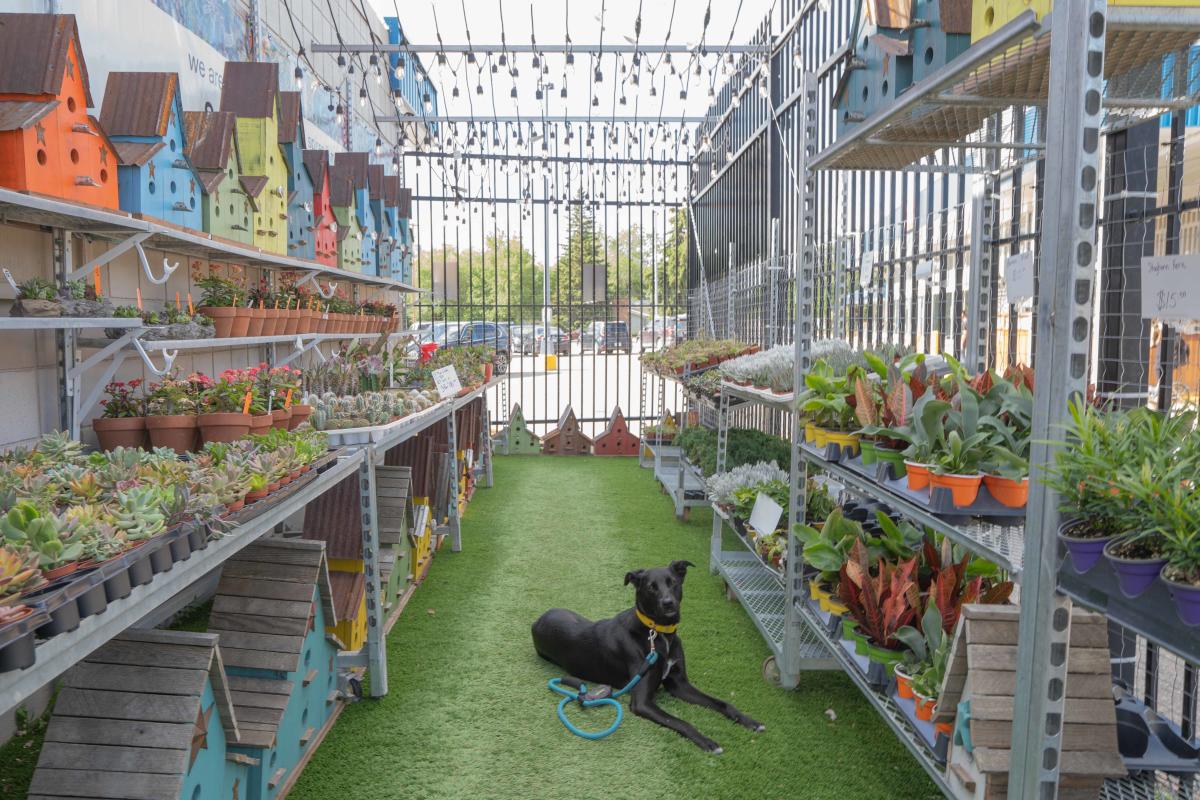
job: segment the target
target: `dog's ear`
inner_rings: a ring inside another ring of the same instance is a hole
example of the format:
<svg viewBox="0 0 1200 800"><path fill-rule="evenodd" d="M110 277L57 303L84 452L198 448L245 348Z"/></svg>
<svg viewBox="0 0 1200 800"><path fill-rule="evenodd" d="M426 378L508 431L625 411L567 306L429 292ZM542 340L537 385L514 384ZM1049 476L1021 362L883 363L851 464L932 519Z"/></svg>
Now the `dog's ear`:
<svg viewBox="0 0 1200 800"><path fill-rule="evenodd" d="M670 570L681 578L686 577L687 569L689 567L695 566L692 562L685 560L678 560L671 562L669 568Z"/></svg>
<svg viewBox="0 0 1200 800"><path fill-rule="evenodd" d="M627 572L624 579L624 584L627 585L632 583L636 586L639 586L644 576L644 570L634 570L636 571Z"/></svg>

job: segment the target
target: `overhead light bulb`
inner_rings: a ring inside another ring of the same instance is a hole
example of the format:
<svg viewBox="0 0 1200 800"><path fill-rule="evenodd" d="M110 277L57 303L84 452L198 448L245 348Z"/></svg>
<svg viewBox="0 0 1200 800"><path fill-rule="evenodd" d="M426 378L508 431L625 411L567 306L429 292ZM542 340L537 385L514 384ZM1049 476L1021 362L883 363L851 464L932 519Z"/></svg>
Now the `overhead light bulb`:
<svg viewBox="0 0 1200 800"><path fill-rule="evenodd" d="M344 107L339 103L336 107L335 117L336 121L339 126L343 124L345 118L344 111Z"/></svg>
<svg viewBox="0 0 1200 800"><path fill-rule="evenodd" d="M603 79L603 75L601 69L597 68L594 74L594 83L598 84L602 83Z"/></svg>
<svg viewBox="0 0 1200 800"><path fill-rule="evenodd" d="M801 50L797 49L793 55L793 64L794 68L798 70L802 70L804 66L803 61L803 54Z"/></svg>
<svg viewBox="0 0 1200 800"><path fill-rule="evenodd" d="M403 80L405 76L405 60L402 56L398 58L397 64L394 70L394 74L397 80Z"/></svg>
<svg viewBox="0 0 1200 800"><path fill-rule="evenodd" d="M359 103L360 107L365 107L367 100L367 91L365 87L360 88L359 95Z"/></svg>
<svg viewBox="0 0 1200 800"><path fill-rule="evenodd" d="M382 152L382 142L381 138L377 137L375 143L375 155L380 156Z"/></svg>
<svg viewBox="0 0 1200 800"><path fill-rule="evenodd" d="M300 66L296 65L294 72L295 82L297 90L303 90L303 72Z"/></svg>
<svg viewBox="0 0 1200 800"><path fill-rule="evenodd" d="M423 96L423 106L426 114L432 113L433 109L431 98L427 91Z"/></svg>
<svg viewBox="0 0 1200 800"><path fill-rule="evenodd" d="M375 69L375 81L377 85L381 85L382 81L382 73L378 66Z"/></svg>
<svg viewBox="0 0 1200 800"><path fill-rule="evenodd" d="M344 54L339 53L337 60L337 65L341 68L346 68L347 62Z"/></svg>
<svg viewBox="0 0 1200 800"><path fill-rule="evenodd" d="M478 95L482 95L484 94L484 90L481 83L478 83L476 89L476 94Z"/></svg>
<svg viewBox="0 0 1200 800"><path fill-rule="evenodd" d="M513 99L517 99L518 93L516 86L513 86L510 92L510 97Z"/></svg>
<svg viewBox="0 0 1200 800"><path fill-rule="evenodd" d="M567 52L565 59L565 63L568 68L573 68L575 64L575 60L573 52Z"/></svg>

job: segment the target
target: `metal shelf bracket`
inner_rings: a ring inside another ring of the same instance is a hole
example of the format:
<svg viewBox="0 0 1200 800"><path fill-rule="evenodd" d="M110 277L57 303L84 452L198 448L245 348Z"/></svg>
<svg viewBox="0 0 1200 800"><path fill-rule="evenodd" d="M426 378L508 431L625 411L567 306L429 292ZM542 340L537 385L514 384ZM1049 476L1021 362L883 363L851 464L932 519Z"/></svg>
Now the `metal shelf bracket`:
<svg viewBox="0 0 1200 800"><path fill-rule="evenodd" d="M110 248L103 253L87 262L82 266L68 274L69 280L78 280L90 274L94 268L106 265L119 256L134 248L138 249L140 258L145 269L145 257L140 244L152 235L148 230L134 234Z"/></svg>
<svg viewBox="0 0 1200 800"><path fill-rule="evenodd" d="M162 285L166 283L174 272L181 266L178 260L172 265L165 256L163 259L163 273L161 277L156 278L151 271L145 252L140 243L133 245L136 251L144 274L151 283L157 285Z"/></svg>
<svg viewBox="0 0 1200 800"><path fill-rule="evenodd" d="M162 377L170 373L173 367L176 358L178 354L178 349L174 350L167 350L165 349L161 351L164 358L164 366L160 369L153 362L139 339L135 338L132 342L142 359L147 369L157 377Z"/></svg>

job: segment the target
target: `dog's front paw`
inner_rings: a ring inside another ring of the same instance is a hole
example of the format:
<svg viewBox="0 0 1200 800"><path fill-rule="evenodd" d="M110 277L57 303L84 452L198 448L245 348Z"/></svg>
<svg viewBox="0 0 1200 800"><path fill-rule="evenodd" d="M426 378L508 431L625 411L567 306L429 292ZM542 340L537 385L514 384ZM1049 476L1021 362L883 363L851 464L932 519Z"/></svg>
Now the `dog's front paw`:
<svg viewBox="0 0 1200 800"><path fill-rule="evenodd" d="M766 729L765 725L749 717L744 717L738 722L750 730L757 733L765 732Z"/></svg>
<svg viewBox="0 0 1200 800"><path fill-rule="evenodd" d="M723 748L714 741L702 737L701 739L696 742L700 748L707 752L715 755L719 755L723 753Z"/></svg>

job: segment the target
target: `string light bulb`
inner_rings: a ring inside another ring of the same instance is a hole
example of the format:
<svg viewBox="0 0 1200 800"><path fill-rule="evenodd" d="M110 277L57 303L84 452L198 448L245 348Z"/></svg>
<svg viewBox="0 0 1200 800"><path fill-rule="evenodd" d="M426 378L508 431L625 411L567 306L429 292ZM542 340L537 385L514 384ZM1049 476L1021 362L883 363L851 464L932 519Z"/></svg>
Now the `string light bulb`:
<svg viewBox="0 0 1200 800"><path fill-rule="evenodd" d="M303 71L298 64L295 68L294 73L295 81L297 90L303 90Z"/></svg>
<svg viewBox="0 0 1200 800"><path fill-rule="evenodd" d="M359 103L360 107L365 107L367 100L367 91L364 85L359 91Z"/></svg>
<svg viewBox="0 0 1200 800"><path fill-rule="evenodd" d="M345 117L343 104L338 103L336 107L335 117L337 125L341 126L344 122Z"/></svg>
<svg viewBox="0 0 1200 800"><path fill-rule="evenodd" d="M426 114L432 113L433 109L432 101L430 96L428 92L423 93L423 106Z"/></svg>
<svg viewBox="0 0 1200 800"><path fill-rule="evenodd" d="M404 80L406 70L405 69L405 60L403 56L399 56L393 74L398 81Z"/></svg>

